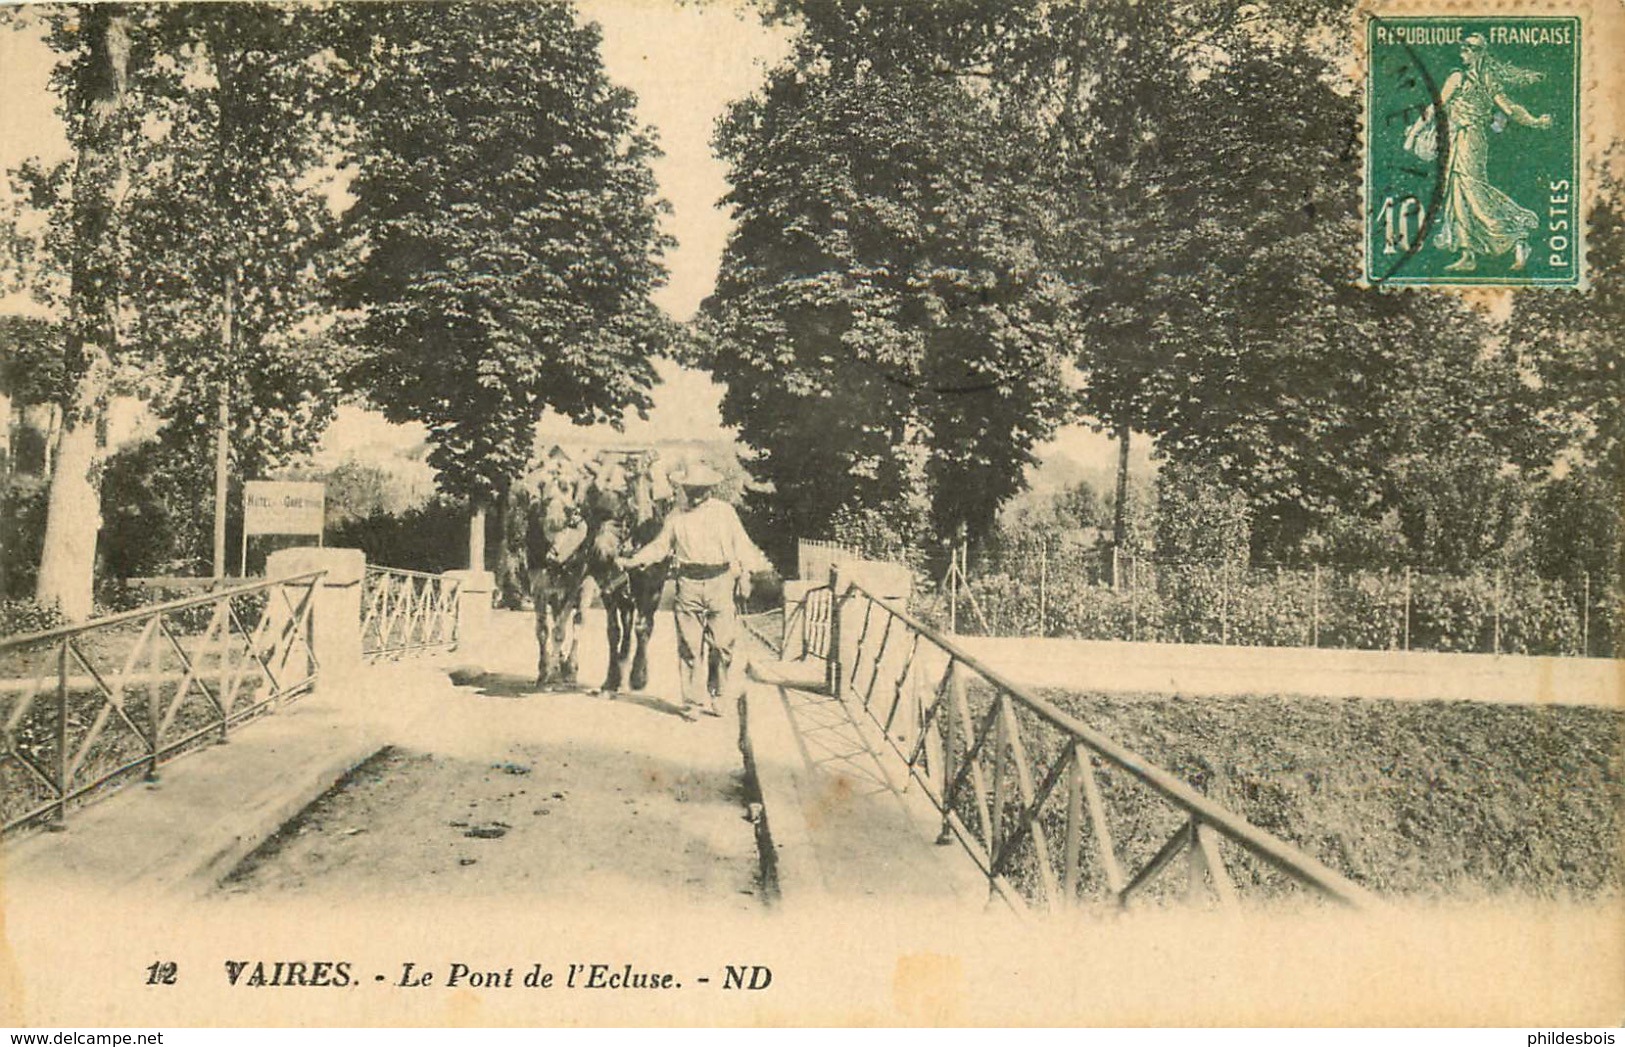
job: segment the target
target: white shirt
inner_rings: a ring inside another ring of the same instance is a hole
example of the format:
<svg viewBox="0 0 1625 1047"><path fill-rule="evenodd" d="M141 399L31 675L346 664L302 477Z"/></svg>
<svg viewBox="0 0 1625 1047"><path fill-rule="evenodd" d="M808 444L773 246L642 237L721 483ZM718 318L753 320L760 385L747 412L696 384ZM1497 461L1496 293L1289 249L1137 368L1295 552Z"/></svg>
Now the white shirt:
<svg viewBox="0 0 1625 1047"><path fill-rule="evenodd" d="M767 568L766 558L747 535L733 506L715 497L710 497L690 509L671 513L654 539L625 563L629 568L646 567L671 557L681 564L729 565L734 572L740 573Z"/></svg>

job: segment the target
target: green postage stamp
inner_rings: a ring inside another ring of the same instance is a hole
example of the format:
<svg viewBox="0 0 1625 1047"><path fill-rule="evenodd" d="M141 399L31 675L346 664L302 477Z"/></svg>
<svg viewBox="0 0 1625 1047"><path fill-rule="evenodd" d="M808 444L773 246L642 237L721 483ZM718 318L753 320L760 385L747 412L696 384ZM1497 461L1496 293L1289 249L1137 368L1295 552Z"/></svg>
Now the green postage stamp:
<svg viewBox="0 0 1625 1047"><path fill-rule="evenodd" d="M1367 42L1364 275L1370 284L1427 285L1580 286L1583 262L1579 214L1581 21L1575 17L1465 17L1408 15L1367 19Z"/></svg>

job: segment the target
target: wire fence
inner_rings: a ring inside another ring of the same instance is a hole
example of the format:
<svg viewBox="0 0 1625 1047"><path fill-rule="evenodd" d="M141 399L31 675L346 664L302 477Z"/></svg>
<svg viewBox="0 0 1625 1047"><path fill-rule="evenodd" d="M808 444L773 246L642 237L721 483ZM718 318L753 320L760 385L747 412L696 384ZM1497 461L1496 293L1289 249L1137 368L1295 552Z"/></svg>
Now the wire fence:
<svg viewBox="0 0 1625 1047"><path fill-rule="evenodd" d="M1526 570L1504 569L1459 575L1400 568L1380 570L1321 567L1261 567L1174 562L1109 553L1080 543L1036 542L1006 545L972 557L964 578L921 601L921 610L939 622L954 616L960 632L1004 636L1037 636L1162 642L1611 657L1619 650L1622 596L1617 584L1588 576L1553 580Z"/></svg>
<svg viewBox="0 0 1625 1047"><path fill-rule="evenodd" d="M801 579L827 579L831 567L836 563L860 557L861 553L837 542L815 539L797 538L797 577Z"/></svg>

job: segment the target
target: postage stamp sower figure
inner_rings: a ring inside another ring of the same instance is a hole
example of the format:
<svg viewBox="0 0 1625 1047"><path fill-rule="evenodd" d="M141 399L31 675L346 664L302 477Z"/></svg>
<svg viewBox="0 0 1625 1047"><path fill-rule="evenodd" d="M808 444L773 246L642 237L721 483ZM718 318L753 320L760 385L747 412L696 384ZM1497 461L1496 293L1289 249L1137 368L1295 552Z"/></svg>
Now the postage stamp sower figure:
<svg viewBox="0 0 1625 1047"><path fill-rule="evenodd" d="M1368 20L1365 279L1374 284L1476 284L1578 286L1582 278L1579 202L1580 107L1578 101L1581 21L1572 17L1455 17L1411 16Z"/></svg>

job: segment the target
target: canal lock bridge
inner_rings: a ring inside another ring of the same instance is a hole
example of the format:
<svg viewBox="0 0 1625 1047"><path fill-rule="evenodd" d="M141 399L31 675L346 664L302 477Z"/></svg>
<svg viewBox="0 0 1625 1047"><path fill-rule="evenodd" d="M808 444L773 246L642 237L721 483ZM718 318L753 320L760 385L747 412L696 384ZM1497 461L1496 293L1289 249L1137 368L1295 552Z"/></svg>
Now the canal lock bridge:
<svg viewBox="0 0 1625 1047"><path fill-rule="evenodd" d="M367 565L358 550L294 549L275 554L264 581L235 585L68 628L6 640L4 776L10 881L109 877L127 885L197 892L228 888L317 806L356 786L357 772L401 759L403 694L415 694L439 734L453 717L479 718L528 705L554 741L601 729L608 747L630 739L652 746L625 763L659 762L679 793L694 791L680 767L704 768L716 794L748 825L750 876L687 876L701 886L748 895L749 904L793 905L803 896L908 894L1026 913L1067 909L1114 911L1142 903L1237 907L1253 894L1293 893L1356 909L1377 905L1361 886L1050 704L906 609L907 577L890 565L850 561L833 566L828 582L792 583L785 611L749 622L749 686L725 725L678 721L670 639L657 634L649 694L537 693L528 681L528 617L491 609L491 576L468 570L437 575ZM1147 846L1146 824L1120 828L1124 796L1157 805L1155 846ZM571 830L613 839L635 807L603 812ZM610 708L653 727L603 722L582 710ZM139 834L151 861L114 858ZM584 628L588 680L601 631ZM505 836L512 823L452 825ZM493 755L486 771L531 774ZM508 723L496 742L513 742L527 727Z"/></svg>

